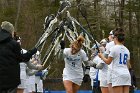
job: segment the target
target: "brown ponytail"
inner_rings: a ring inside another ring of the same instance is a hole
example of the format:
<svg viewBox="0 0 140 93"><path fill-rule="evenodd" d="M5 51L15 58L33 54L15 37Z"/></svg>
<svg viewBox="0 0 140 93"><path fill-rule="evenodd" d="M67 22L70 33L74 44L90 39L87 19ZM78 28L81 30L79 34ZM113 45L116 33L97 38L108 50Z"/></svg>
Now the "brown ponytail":
<svg viewBox="0 0 140 93"><path fill-rule="evenodd" d="M81 43L81 45L84 41L84 37L80 35L77 39L78 43Z"/></svg>
<svg viewBox="0 0 140 93"><path fill-rule="evenodd" d="M79 50L82 48L84 40L84 37L80 35L77 39L77 40L72 43L71 45L75 45Z"/></svg>

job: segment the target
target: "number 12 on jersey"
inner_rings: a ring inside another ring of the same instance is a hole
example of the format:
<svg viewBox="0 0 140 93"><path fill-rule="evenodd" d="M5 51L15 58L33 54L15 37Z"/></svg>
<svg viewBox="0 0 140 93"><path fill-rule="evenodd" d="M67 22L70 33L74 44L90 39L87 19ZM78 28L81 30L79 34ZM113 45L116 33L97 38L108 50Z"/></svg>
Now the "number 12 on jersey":
<svg viewBox="0 0 140 93"><path fill-rule="evenodd" d="M128 54L124 54L120 53L120 59L119 64L126 64L127 62Z"/></svg>

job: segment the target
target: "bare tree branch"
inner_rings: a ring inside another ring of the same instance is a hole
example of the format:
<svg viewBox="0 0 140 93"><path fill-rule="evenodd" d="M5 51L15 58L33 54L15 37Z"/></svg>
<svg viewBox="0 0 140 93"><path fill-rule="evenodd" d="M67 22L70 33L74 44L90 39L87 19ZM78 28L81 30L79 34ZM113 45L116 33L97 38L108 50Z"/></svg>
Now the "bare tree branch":
<svg viewBox="0 0 140 93"><path fill-rule="evenodd" d="M21 8L21 4L22 0L19 0L18 4L17 15L15 21L15 31L17 31L17 26L20 13Z"/></svg>

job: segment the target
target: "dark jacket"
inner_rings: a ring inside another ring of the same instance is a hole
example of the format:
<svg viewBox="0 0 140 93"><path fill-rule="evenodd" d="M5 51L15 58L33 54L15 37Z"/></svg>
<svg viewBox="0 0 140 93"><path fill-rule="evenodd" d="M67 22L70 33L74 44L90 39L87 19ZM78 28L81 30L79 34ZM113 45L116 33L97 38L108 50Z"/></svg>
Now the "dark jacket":
<svg viewBox="0 0 140 93"><path fill-rule="evenodd" d="M0 88L4 89L13 88L17 87L20 83L20 68L19 63L24 61L28 61L32 54L28 55L30 53L28 52L26 56L22 54L21 53L21 48L19 44L20 43L18 43L13 39L11 34L8 32L2 29L1 28L0 35ZM27 60L24 60L25 59Z"/></svg>

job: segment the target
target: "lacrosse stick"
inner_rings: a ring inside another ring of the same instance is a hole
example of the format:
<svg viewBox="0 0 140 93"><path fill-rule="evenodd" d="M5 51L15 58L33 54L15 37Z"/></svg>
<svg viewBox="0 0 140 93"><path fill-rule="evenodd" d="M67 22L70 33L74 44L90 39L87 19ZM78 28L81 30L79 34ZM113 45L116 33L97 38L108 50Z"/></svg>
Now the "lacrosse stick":
<svg viewBox="0 0 140 93"><path fill-rule="evenodd" d="M40 54L41 53L45 45L46 41L47 40L45 40L42 45L40 50ZM55 28L53 32L52 30L52 33L50 35L58 31L58 28Z"/></svg>
<svg viewBox="0 0 140 93"><path fill-rule="evenodd" d="M35 47L38 48L40 45L42 45L43 42L45 42L45 40L47 39L51 32L52 32L52 28L57 21L57 18L65 10L69 7L71 6L71 3L69 1L65 0L64 1L60 1L61 4L59 9L55 17L52 15L45 18L45 22L47 23L44 28L45 28L45 31L44 34L40 38L36 44ZM49 21L46 20L48 19ZM47 21L47 22L46 21Z"/></svg>
<svg viewBox="0 0 140 93"><path fill-rule="evenodd" d="M54 55L55 57L58 53L58 51L59 53L61 49L60 44L61 43L58 43L55 48L54 51L55 51ZM65 31L61 40L64 40L65 38L65 34L66 36Z"/></svg>
<svg viewBox="0 0 140 93"><path fill-rule="evenodd" d="M75 18L71 17L69 11L67 11L67 17L71 20L75 22L79 27L80 25L80 27L84 33L85 33L93 40L97 47L99 53L99 48L97 44L97 41L93 38L91 34L87 32L84 28Z"/></svg>
<svg viewBox="0 0 140 93"><path fill-rule="evenodd" d="M37 48L42 45L43 42L47 39L50 34L51 34L53 25L57 22L57 18L54 17L54 15L50 15L46 17L45 20L44 31L45 31L39 39L35 46Z"/></svg>
<svg viewBox="0 0 140 93"><path fill-rule="evenodd" d="M92 32L91 28L89 24L89 20L88 22L86 15L87 17L86 13L87 15L85 7L81 6L85 4L79 4L78 6L78 10L79 10L83 18L85 19L90 32Z"/></svg>
<svg viewBox="0 0 140 93"><path fill-rule="evenodd" d="M54 37L53 40L52 40L50 45L47 50L44 57L43 56L42 62L44 62L47 56L51 50L54 44L56 37L54 35L55 39ZM56 27L56 32L54 33L57 33L59 29L57 28Z"/></svg>
<svg viewBox="0 0 140 93"><path fill-rule="evenodd" d="M69 19L65 20L66 22L65 21L66 25L64 27L65 32L67 37L70 42L71 42L75 41L78 36L78 34L76 30L76 27L73 21L71 20L67 20ZM90 41L86 33L85 36L86 34L86 39L84 45L83 43L84 47L85 47L90 50L90 43L89 45ZM70 21L70 22L69 23L69 21ZM74 31L73 32L73 30L74 30Z"/></svg>
<svg viewBox="0 0 140 93"><path fill-rule="evenodd" d="M56 39L54 43L54 45L51 49L48 55L47 56L47 57L43 63L43 65L44 67L48 59L56 45L59 41L59 40L62 35L61 33Z"/></svg>
<svg viewBox="0 0 140 93"><path fill-rule="evenodd" d="M56 46L55 44L56 40L56 39L61 32L61 31L65 30L63 28L64 24L63 20L61 23L60 21L60 26L56 28L55 35L53 38L53 40L50 45L47 51L46 52L44 57L43 58L42 62L44 62L48 55L52 49L53 46L55 45L56 47L57 45L56 43Z"/></svg>

